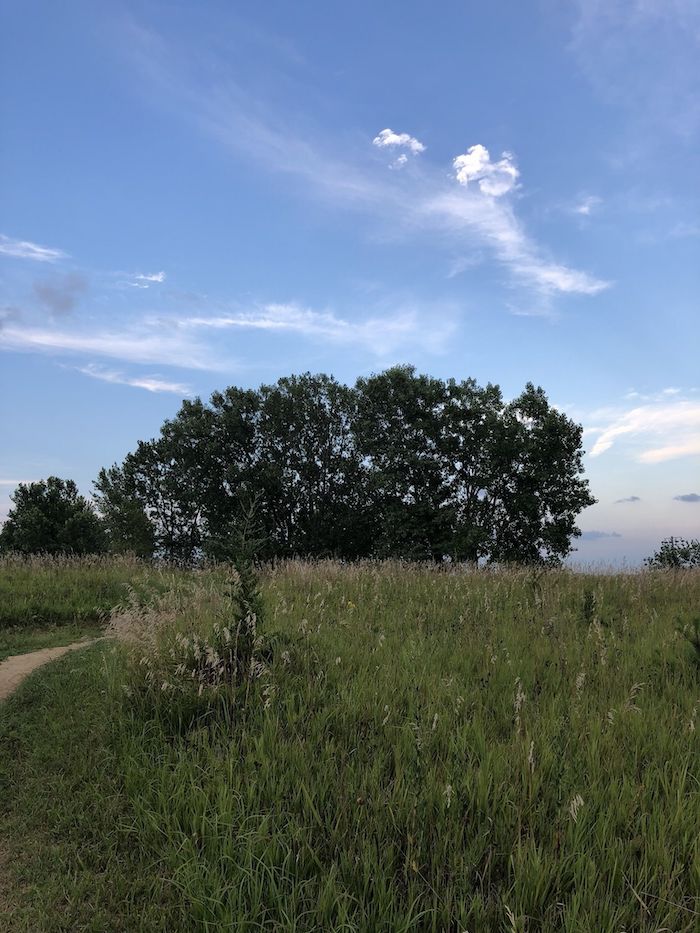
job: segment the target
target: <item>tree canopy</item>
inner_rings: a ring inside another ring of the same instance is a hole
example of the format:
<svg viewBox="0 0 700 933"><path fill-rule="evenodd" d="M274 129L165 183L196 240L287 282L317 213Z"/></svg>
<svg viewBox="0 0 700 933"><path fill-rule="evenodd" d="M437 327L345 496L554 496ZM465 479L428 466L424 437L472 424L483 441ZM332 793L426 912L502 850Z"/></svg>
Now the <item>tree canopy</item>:
<svg viewBox="0 0 700 933"><path fill-rule="evenodd" d="M253 497L264 543L262 557L392 557L533 563L558 561L570 552L580 511L594 502L582 473L582 428L550 405L543 390L529 383L518 397L506 403L498 386L431 378L403 365L357 381L351 388L326 375L289 376L255 390L232 387L213 394L209 402L185 401L175 418L165 421L157 438L143 442L118 465L102 470L96 483L97 501L113 546L187 561L199 553L222 557Z"/></svg>
<svg viewBox="0 0 700 933"><path fill-rule="evenodd" d="M0 533L0 551L10 551L26 554L59 554L64 553L81 555L105 551L106 542L102 523L91 504L80 494L74 481L51 476L47 480L19 485L12 496L13 505Z"/></svg>

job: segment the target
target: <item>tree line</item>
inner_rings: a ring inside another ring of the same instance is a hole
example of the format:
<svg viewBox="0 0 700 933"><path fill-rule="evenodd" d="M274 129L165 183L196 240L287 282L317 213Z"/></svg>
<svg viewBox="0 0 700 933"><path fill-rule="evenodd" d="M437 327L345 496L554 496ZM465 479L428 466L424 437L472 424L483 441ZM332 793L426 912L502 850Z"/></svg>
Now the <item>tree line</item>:
<svg viewBox="0 0 700 933"><path fill-rule="evenodd" d="M582 474L581 426L550 405L543 390L529 383L517 398L506 402L498 385L423 376L410 366L397 366L347 386L326 375L289 376L257 389L230 388L213 394L208 402L185 400L175 417L164 422L157 438L139 443L123 462L101 470L95 484L94 505L80 496L74 483L57 479L20 486L14 495L14 506L0 534L0 549L30 552L38 550L82 553L105 550L190 562L200 557L228 559L244 518L253 506L264 560L285 557L399 557L408 559L534 563L559 561L571 551L579 512L595 501Z"/></svg>
<svg viewBox="0 0 700 933"><path fill-rule="evenodd" d="M498 385L429 377L402 365L357 381L351 388L326 375L293 375L256 389L231 388L213 394L209 401L185 400L175 417L164 422L157 438L142 442L120 463L101 470L95 484L95 510L71 485L67 492L73 504L76 550L106 550L189 562L202 556L227 560L245 517L254 509L262 560L286 557L399 557L408 559L534 563L559 561L571 551L579 511L595 502L582 475L582 428L550 404L543 390L529 383L517 398L506 402ZM15 495L15 507L0 535L0 548L20 550L27 545L16 522L18 510L30 511L40 490L23 487ZM58 515L61 492L54 477L44 491ZM50 538L39 521L30 537L32 547ZM59 539L57 550L70 549Z"/></svg>

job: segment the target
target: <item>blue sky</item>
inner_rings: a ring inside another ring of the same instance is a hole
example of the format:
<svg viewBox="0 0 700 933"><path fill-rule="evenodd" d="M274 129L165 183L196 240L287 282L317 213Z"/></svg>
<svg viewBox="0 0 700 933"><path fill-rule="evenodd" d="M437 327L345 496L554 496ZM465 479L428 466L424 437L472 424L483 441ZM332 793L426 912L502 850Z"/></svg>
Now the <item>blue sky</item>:
<svg viewBox="0 0 700 933"><path fill-rule="evenodd" d="M183 395L204 395L230 384L256 385L296 371L325 371L345 381L402 361L435 375L498 382L509 397L531 380L585 427L586 471L599 503L582 514L579 560L637 562L666 534L700 537L700 8L695 0L535 0L529 3L307 2L32 2L1 4L0 195L0 520L7 511L13 484L54 474L75 479L87 494L100 467L118 460L176 411Z"/></svg>

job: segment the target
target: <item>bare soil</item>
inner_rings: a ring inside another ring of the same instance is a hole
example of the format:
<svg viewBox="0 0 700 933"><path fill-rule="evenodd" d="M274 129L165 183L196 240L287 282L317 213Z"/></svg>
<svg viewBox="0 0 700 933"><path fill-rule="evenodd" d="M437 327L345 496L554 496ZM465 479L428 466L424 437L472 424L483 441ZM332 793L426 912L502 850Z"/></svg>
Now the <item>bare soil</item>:
<svg viewBox="0 0 700 933"><path fill-rule="evenodd" d="M37 668L48 662L56 659L70 651L92 644L96 639L80 641L66 646L47 648L24 654L12 656L0 663L0 701L6 699L21 683L27 676Z"/></svg>

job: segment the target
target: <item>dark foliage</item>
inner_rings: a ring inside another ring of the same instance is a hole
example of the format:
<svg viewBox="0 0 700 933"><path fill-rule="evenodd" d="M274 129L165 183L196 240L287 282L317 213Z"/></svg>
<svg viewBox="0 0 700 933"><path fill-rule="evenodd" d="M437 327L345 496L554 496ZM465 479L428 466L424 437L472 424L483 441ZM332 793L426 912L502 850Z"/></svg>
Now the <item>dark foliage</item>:
<svg viewBox="0 0 700 933"><path fill-rule="evenodd" d="M0 551L26 554L68 554L83 555L103 552L107 546L103 524L88 501L78 494L77 485L71 480L64 480L54 476L42 481L19 485L12 496L13 505L0 533Z"/></svg>
<svg viewBox="0 0 700 933"><path fill-rule="evenodd" d="M140 443L121 465L102 471L97 482L98 501L113 543L138 553L148 548L171 559L190 560L201 553L223 559L244 518L241 502L255 500L261 559L295 556L356 558L370 556L532 563L557 562L570 551L579 512L594 501L582 474L581 428L549 404L543 391L529 383L519 397L506 404L498 386L430 378L405 365L361 380L352 389L325 375L290 376L254 391L232 387L212 395L210 402L186 401L175 418L165 422L157 439Z"/></svg>
<svg viewBox="0 0 700 933"><path fill-rule="evenodd" d="M683 538L670 537L662 541L658 550L650 557L645 559L645 564L652 569L687 569L700 566L700 540L687 540Z"/></svg>

